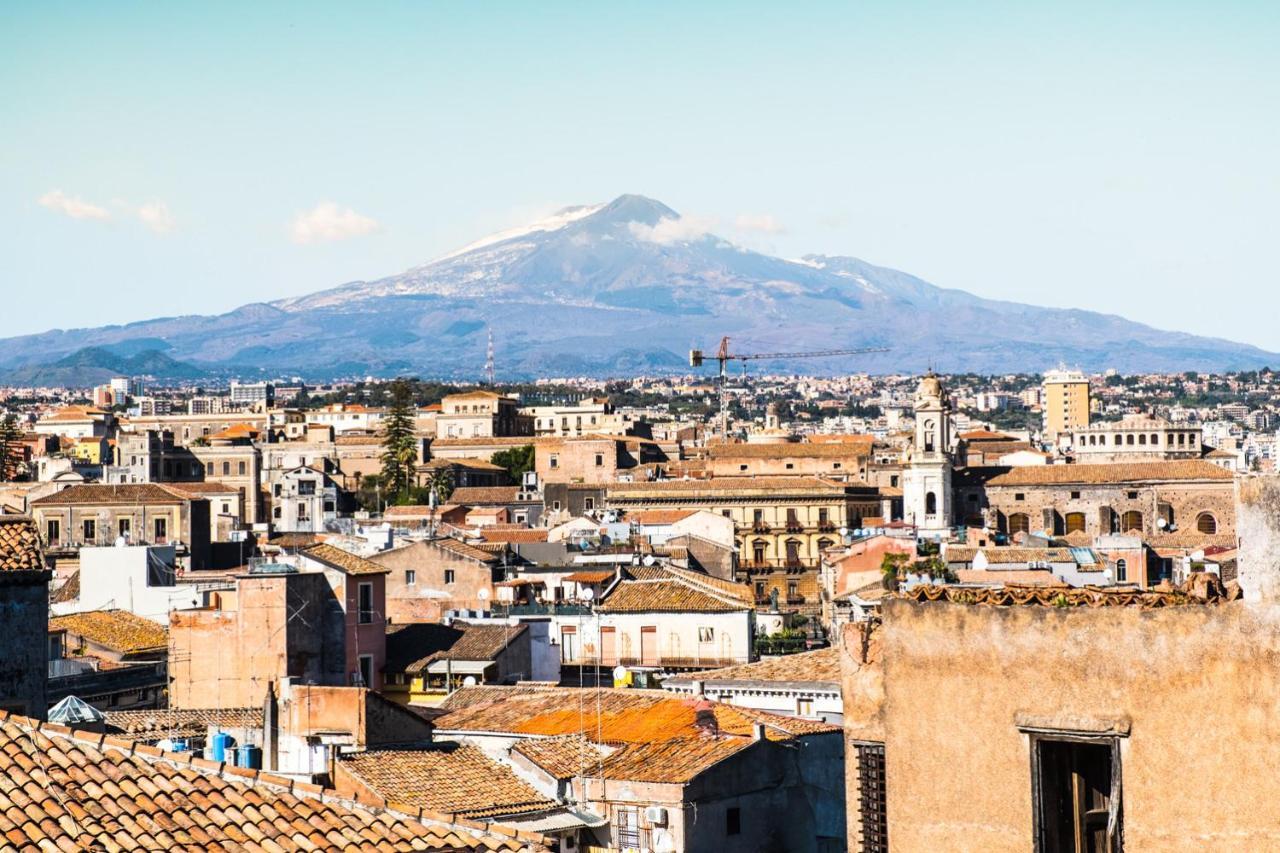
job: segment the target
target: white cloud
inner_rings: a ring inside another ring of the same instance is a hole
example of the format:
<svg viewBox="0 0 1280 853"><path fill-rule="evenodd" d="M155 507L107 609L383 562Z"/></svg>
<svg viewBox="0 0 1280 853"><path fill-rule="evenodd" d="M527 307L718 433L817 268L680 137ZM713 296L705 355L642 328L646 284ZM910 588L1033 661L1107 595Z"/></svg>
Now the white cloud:
<svg viewBox="0 0 1280 853"><path fill-rule="evenodd" d="M715 220L692 216L684 216L676 218L663 217L654 225L634 221L629 223L629 230L637 239L662 245L670 245L682 242L689 242L701 239L709 234L715 224Z"/></svg>
<svg viewBox="0 0 1280 853"><path fill-rule="evenodd" d="M75 219L88 219L100 221L110 221L111 215L105 208L95 205L75 196L70 196L59 189L55 189L41 196L37 203L47 208Z"/></svg>
<svg viewBox="0 0 1280 853"><path fill-rule="evenodd" d="M291 224L291 233L293 241L300 244L337 241L368 234L376 231L381 227L376 220L360 214L349 208L342 208L334 202L322 202L311 210L297 215Z"/></svg>
<svg viewBox="0 0 1280 853"><path fill-rule="evenodd" d="M175 220L166 203L156 200L145 203L137 209L137 217L151 230L157 234L168 234L175 226Z"/></svg>
<svg viewBox="0 0 1280 853"><path fill-rule="evenodd" d="M773 216L765 214L760 215L748 214L740 214L735 220L735 228L740 231L765 233L766 234L780 234L785 233L785 229Z"/></svg>

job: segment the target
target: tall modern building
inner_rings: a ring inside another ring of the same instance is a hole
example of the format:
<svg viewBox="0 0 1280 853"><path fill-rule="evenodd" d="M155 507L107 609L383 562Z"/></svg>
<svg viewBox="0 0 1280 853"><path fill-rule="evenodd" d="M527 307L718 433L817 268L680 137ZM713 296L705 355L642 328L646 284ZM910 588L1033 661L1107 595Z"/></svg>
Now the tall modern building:
<svg viewBox="0 0 1280 853"><path fill-rule="evenodd" d="M1090 392L1088 378L1081 372L1061 368L1045 372L1043 383L1042 406L1045 437L1055 442L1058 436L1066 435L1089 426L1090 412Z"/></svg>

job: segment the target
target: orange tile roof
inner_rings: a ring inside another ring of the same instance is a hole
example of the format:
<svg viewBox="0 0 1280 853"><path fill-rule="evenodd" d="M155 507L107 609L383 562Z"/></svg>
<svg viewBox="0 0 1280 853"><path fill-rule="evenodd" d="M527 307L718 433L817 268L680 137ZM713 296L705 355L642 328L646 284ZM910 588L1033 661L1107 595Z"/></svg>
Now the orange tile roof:
<svg viewBox="0 0 1280 853"><path fill-rule="evenodd" d="M523 756L553 778L561 780L573 778L598 767L610 749L577 734L544 738L531 738L518 741L513 747L513 752Z"/></svg>
<svg viewBox="0 0 1280 853"><path fill-rule="evenodd" d="M194 737L204 737L210 725L232 728L262 727L264 712L262 707L254 708L204 709L161 709L114 711L106 711L106 721L109 728L129 736L141 739L156 739L179 736Z"/></svg>
<svg viewBox="0 0 1280 853"><path fill-rule="evenodd" d="M43 572L46 568L44 561L39 532L33 519L27 516L0 515L0 572Z"/></svg>
<svg viewBox="0 0 1280 853"><path fill-rule="evenodd" d="M307 548L301 552L303 556L316 560L326 565L352 575L383 574L389 573L390 569L364 558L330 544L322 543Z"/></svg>
<svg viewBox="0 0 1280 853"><path fill-rule="evenodd" d="M564 576L563 580L570 582L590 584L602 583L615 577L617 573L613 570L607 569L601 570L591 570L577 571Z"/></svg>
<svg viewBox="0 0 1280 853"><path fill-rule="evenodd" d="M700 734L697 703L693 698L676 696L660 690L485 686L463 688L454 692L442 706L448 712L435 721L437 729L549 736L578 734L606 744L659 742ZM840 731L838 726L703 700L712 709L720 734L752 736L754 722L765 722L769 739L786 740L799 735ZM481 691L471 696L463 695L470 691Z"/></svg>
<svg viewBox="0 0 1280 853"><path fill-rule="evenodd" d="M171 505L190 500L190 496L180 495L158 484L150 483L112 485L96 483L74 485L32 501L31 506L51 506L74 505L90 506L109 505L151 505L160 504Z"/></svg>
<svg viewBox="0 0 1280 853"><path fill-rule="evenodd" d="M858 441L811 443L757 444L714 444L707 448L709 459L783 458L804 458L843 459L870 456L873 442L870 438Z"/></svg>
<svg viewBox="0 0 1280 853"><path fill-rule="evenodd" d="M696 497L700 493L711 495L744 496L771 496L790 495L839 497L844 495L851 486L865 486L859 483L835 482L815 477L730 477L690 480L670 480L605 484L609 499L664 498Z"/></svg>
<svg viewBox="0 0 1280 853"><path fill-rule="evenodd" d="M978 589L943 585L921 584L893 596L916 602L948 602L960 604L1003 606L1027 605L1061 607L1090 607L1131 606L1148 609L1176 606L1216 604L1239 596L1239 589L1225 590L1217 585L1216 576L1211 574L1199 582L1208 585L1198 590L1192 585L1183 588L1171 587L1142 590L1131 587L1060 587L1010 584L998 589Z"/></svg>
<svg viewBox="0 0 1280 853"><path fill-rule="evenodd" d="M505 765L490 758L477 747L470 745L442 744L434 748L413 750L381 750L355 754L341 760L341 770L350 774L379 796L446 814L473 819L520 815L558 809L558 804L542 795Z"/></svg>
<svg viewBox="0 0 1280 853"><path fill-rule="evenodd" d="M129 740L70 729L0 712L0 836L7 848L76 850L263 849L496 851L543 850L549 839L509 830L504 836L474 821L449 818L418 806L372 797L358 803L318 786L255 770L232 767L186 753L169 753Z"/></svg>
<svg viewBox="0 0 1280 853"><path fill-rule="evenodd" d="M451 502L472 506L491 504L508 504L517 502L517 496L521 490L519 486L495 486L491 487L458 487L450 495Z"/></svg>
<svg viewBox="0 0 1280 853"><path fill-rule="evenodd" d="M725 681L794 682L817 682L839 684L840 680L839 650L835 646L827 648L718 669L679 675L680 682L695 679L710 683Z"/></svg>
<svg viewBox="0 0 1280 853"><path fill-rule="evenodd" d="M544 529L503 529L481 528L480 533L481 538L487 542L500 543L525 543L544 542L548 540L548 531Z"/></svg>
<svg viewBox="0 0 1280 853"><path fill-rule="evenodd" d="M644 526L668 525L675 523L694 514L697 510L681 509L653 509L628 512L625 517L625 521Z"/></svg>
<svg viewBox="0 0 1280 853"><path fill-rule="evenodd" d="M120 654L127 655L164 651L168 650L168 632L164 626L126 610L97 610L52 617L48 622L51 630L63 630Z"/></svg>
<svg viewBox="0 0 1280 853"><path fill-rule="evenodd" d="M624 581L616 586L604 599L598 611L604 613L677 612L722 613L752 610L754 605L725 596L716 595L673 578L672 579Z"/></svg>
<svg viewBox="0 0 1280 853"><path fill-rule="evenodd" d="M1009 469L993 468L984 471L1002 472L986 480L987 486L1143 483L1165 481L1233 481L1234 474L1216 465L1198 460L1176 460L1172 461L1103 464L1038 465L1017 467ZM985 469L969 469L981 474Z"/></svg>

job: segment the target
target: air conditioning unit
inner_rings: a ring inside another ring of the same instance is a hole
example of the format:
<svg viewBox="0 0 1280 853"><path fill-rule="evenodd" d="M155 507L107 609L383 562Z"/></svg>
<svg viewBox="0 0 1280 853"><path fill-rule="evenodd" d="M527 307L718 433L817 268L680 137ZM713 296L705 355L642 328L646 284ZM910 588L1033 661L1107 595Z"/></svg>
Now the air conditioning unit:
<svg viewBox="0 0 1280 853"><path fill-rule="evenodd" d="M648 806L645 810L645 817L647 822L653 826L666 826L667 822L667 812L666 808L655 806Z"/></svg>

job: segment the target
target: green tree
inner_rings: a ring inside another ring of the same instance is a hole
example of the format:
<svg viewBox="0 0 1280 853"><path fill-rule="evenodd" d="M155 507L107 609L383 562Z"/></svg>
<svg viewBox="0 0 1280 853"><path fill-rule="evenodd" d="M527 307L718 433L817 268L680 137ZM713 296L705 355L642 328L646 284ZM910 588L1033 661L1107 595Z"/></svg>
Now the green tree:
<svg viewBox="0 0 1280 853"><path fill-rule="evenodd" d="M513 481L517 484L521 482L524 474L534 469L535 461L535 447L531 444L497 452L492 455L491 462L506 469Z"/></svg>
<svg viewBox="0 0 1280 853"><path fill-rule="evenodd" d="M880 568L882 575L882 586L887 590L894 591L898 589L902 573L909 561L910 554L894 552L887 552L883 555Z"/></svg>
<svg viewBox="0 0 1280 853"><path fill-rule="evenodd" d="M11 413L6 415L0 423L0 480L7 481L15 479L18 473L20 455L19 446L23 434L17 423L16 417Z"/></svg>
<svg viewBox="0 0 1280 853"><path fill-rule="evenodd" d="M420 490L421 498L418 502L428 502L432 493L434 492L437 506L449 499L455 487L455 483L451 469L447 467L441 466L432 471L425 482L424 487Z"/></svg>
<svg viewBox="0 0 1280 853"><path fill-rule="evenodd" d="M391 399L387 414L383 421L382 446L382 480L387 492L387 502L391 503L408 498L413 483L417 453L415 429L415 417L412 390L408 382L397 379L390 387Z"/></svg>

